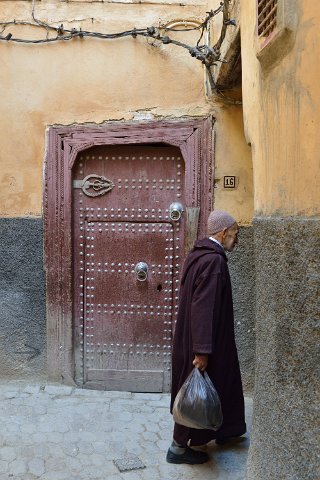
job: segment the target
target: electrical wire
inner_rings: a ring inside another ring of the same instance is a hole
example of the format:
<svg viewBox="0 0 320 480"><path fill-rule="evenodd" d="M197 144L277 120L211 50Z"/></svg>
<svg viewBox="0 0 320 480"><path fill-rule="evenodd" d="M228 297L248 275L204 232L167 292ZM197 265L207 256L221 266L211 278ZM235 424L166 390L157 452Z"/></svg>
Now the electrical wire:
<svg viewBox="0 0 320 480"><path fill-rule="evenodd" d="M149 27L141 29L134 29L112 34L106 34L99 32L95 32L83 31L81 28L78 30L74 28L70 30L69 29L65 29L63 25L56 27L36 18L35 13L35 0L32 0L32 10L31 14L33 22L15 20L7 22L0 22L0 26L3 26L0 37L0 40L20 43L33 44L50 43L60 41L67 41L77 37L83 38L86 37L94 37L102 39L112 39L130 36L135 37L139 35L148 36L160 40L164 37L166 43L167 36L156 35L156 30L163 31L181 32L201 30L201 35L197 43L198 46L202 38L204 30L205 30L210 19L222 11L224 2L221 2L219 7L215 10L211 10L201 24L195 27L185 28L184 29L161 26L157 29L154 27ZM46 38L42 39L26 39L13 36L10 32L6 35L2 35L9 25L17 25L30 26L44 28L47 32ZM57 32L57 36L52 38L48 37L49 30ZM183 44L185 48L192 49L193 47ZM179 44L179 42L172 41L167 43Z"/></svg>
<svg viewBox="0 0 320 480"><path fill-rule="evenodd" d="M153 26L139 29L135 28L116 33L106 33L90 31L74 28L66 30L62 24L57 27L36 18L35 13L35 0L32 0L32 9L31 14L33 22L29 21L13 20L5 22L0 22L0 41L29 44L46 44L64 41L68 41L78 38L82 39L87 37L106 40L126 37L130 36L134 38L140 36L156 40L164 44L172 44L183 48L189 51L190 55L203 63L206 68L212 92L225 99L234 103L240 103L228 98L220 92L215 83L213 77L210 67L214 65L218 62L225 62L220 57L220 48L225 37L227 28L230 25L235 26L235 20L230 20L228 6L229 0L221 1L217 9L209 11L203 22L196 26L188 28L179 28L160 26L157 28ZM211 19L221 12L223 12L223 23L219 39L213 47L200 43ZM10 32L4 35L6 29L10 26L29 26L46 29L46 38L38 39L29 39L16 37ZM195 46L192 46L161 34L160 32L177 32L200 31L200 36ZM49 38L49 31L56 32L56 36Z"/></svg>

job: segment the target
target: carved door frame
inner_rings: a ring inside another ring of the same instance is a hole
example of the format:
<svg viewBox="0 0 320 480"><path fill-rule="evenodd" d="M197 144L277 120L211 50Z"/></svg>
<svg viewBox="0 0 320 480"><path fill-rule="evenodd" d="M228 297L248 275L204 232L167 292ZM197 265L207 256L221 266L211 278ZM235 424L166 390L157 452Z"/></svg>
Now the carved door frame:
<svg viewBox="0 0 320 480"><path fill-rule="evenodd" d="M47 370L49 379L63 383L74 384L74 372L75 368L73 350L72 306L72 168L78 153L96 145L143 144L162 143L178 147L185 162L185 187L186 207L200 207L198 235L205 235L206 219L212 207L213 175L213 118L151 121L145 122L110 122L100 126L90 125L59 127L50 127L48 133L48 144L45 162L43 203L44 215L44 244L47 298Z"/></svg>

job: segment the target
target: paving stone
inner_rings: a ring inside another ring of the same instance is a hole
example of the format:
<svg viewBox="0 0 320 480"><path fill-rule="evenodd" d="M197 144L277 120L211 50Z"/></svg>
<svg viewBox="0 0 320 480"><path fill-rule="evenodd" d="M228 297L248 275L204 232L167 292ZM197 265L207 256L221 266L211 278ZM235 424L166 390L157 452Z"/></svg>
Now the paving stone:
<svg viewBox="0 0 320 480"><path fill-rule="evenodd" d="M141 400L145 402L152 401L158 401L162 399L162 394L154 393L132 393L132 398L135 400Z"/></svg>
<svg viewBox="0 0 320 480"><path fill-rule="evenodd" d="M100 431L97 431L95 437L95 441L101 442L102 441L106 441L106 438L109 436L110 432L103 430L105 431L98 432ZM114 431L113 429L112 431Z"/></svg>
<svg viewBox="0 0 320 480"><path fill-rule="evenodd" d="M129 432L136 433L141 433L146 431L146 426L143 424L137 423L134 419L133 422L132 422L126 427Z"/></svg>
<svg viewBox="0 0 320 480"><path fill-rule="evenodd" d="M27 385L23 390L23 392L31 394L38 394L40 391L40 386L38 385Z"/></svg>
<svg viewBox="0 0 320 480"><path fill-rule="evenodd" d="M63 451L65 455L73 457L77 456L79 453L79 448L78 444L74 443L64 443L62 446Z"/></svg>
<svg viewBox="0 0 320 480"><path fill-rule="evenodd" d="M45 388L45 392L50 395L71 395L74 389L74 387L63 385L58 385L46 385Z"/></svg>
<svg viewBox="0 0 320 480"><path fill-rule="evenodd" d="M38 458L34 458L28 462L28 468L30 473L37 477L41 477L45 472L45 465L43 460Z"/></svg>
<svg viewBox="0 0 320 480"><path fill-rule="evenodd" d="M104 467L89 466L84 467L82 471L82 475L87 475L88 478L94 480L100 480L106 478L110 478L106 475L109 475L109 473L116 473L116 467L110 463L110 465L106 464L105 463Z"/></svg>
<svg viewBox="0 0 320 480"><path fill-rule="evenodd" d="M183 474L181 470L181 466L174 465L168 464L160 464L158 468L159 468L160 479L161 478L168 480L177 480L183 478Z"/></svg>
<svg viewBox="0 0 320 480"><path fill-rule="evenodd" d="M130 456L132 455L141 457L141 455L145 453L145 448L143 444L143 446L139 443L137 441L135 442L127 442L126 447L127 447L125 452L123 453L127 453L129 457Z"/></svg>
<svg viewBox="0 0 320 480"><path fill-rule="evenodd" d="M0 473L3 473L8 471L8 465L9 465L7 461L1 460L0 461Z"/></svg>
<svg viewBox="0 0 320 480"><path fill-rule="evenodd" d="M160 479L160 477L159 470L155 467L148 467L140 471L139 473L140 475L142 480L156 480Z"/></svg>
<svg viewBox="0 0 320 480"><path fill-rule="evenodd" d="M81 432L81 441L92 442L96 440L96 436L94 432L90 432L85 431Z"/></svg>
<svg viewBox="0 0 320 480"><path fill-rule="evenodd" d="M171 429L164 429L158 430L157 434L162 440L166 440L167 441L172 438L172 433L173 429L169 428Z"/></svg>
<svg viewBox="0 0 320 480"><path fill-rule="evenodd" d="M44 475L41 476L41 480L70 480L70 473L65 471L57 471L59 470L55 471L45 472Z"/></svg>
<svg viewBox="0 0 320 480"><path fill-rule="evenodd" d="M103 455L99 455L99 454L94 453L90 455L90 459L92 464L96 466L103 466L105 463L105 457Z"/></svg>
<svg viewBox="0 0 320 480"><path fill-rule="evenodd" d="M15 447L17 455L16 456L17 459L29 459L35 457L41 457L45 458L49 453L49 448L46 443L43 444L38 445L37 444L36 449L34 444L30 445L19 445Z"/></svg>
<svg viewBox="0 0 320 480"><path fill-rule="evenodd" d="M22 438L20 434L13 434L7 433L5 436L5 442L7 446L11 446L16 447L14 446L19 445L20 441L22 443L24 439ZM3 434L2 433L2 438L4 438Z"/></svg>
<svg viewBox="0 0 320 480"><path fill-rule="evenodd" d="M39 478L45 480L199 480L244 480L246 459L249 441L227 448L217 448L215 444L211 445L208 450L213 460L203 466L169 465L165 460L167 448L171 440L173 423L168 407L163 407L170 396L159 394L132 394L128 392L109 392L76 389L62 393L63 385L53 385L55 393L50 394L36 385L25 383L16 384L11 382L2 389L0 383L0 446L0 480L35 480ZM128 471L120 473L112 460L137 456L147 468ZM246 399L248 426L251 422L252 401ZM1 458L1 450L9 460L15 455L10 462ZM8 393L14 397L9 398L4 397Z"/></svg>
<svg viewBox="0 0 320 480"><path fill-rule="evenodd" d="M142 436L145 440L153 442L157 442L159 439L158 435L156 433L152 432L144 432L143 431Z"/></svg>
<svg viewBox="0 0 320 480"><path fill-rule="evenodd" d="M157 445L159 449L159 450L166 451L168 449L171 442L169 439L167 440L158 440Z"/></svg>
<svg viewBox="0 0 320 480"><path fill-rule="evenodd" d="M0 475L0 480L35 480L35 476L29 473L25 473L16 475L11 473L5 473L7 474Z"/></svg>
<svg viewBox="0 0 320 480"><path fill-rule="evenodd" d="M37 432L32 435L32 441L35 443L42 443L46 441L48 437L45 433L41 432ZM52 436L52 433L51 434Z"/></svg>
<svg viewBox="0 0 320 480"><path fill-rule="evenodd" d="M82 465L78 457L66 457L65 460L66 470L76 473L82 470Z"/></svg>
<svg viewBox="0 0 320 480"><path fill-rule="evenodd" d="M82 436L82 432L80 430L79 432L75 431L70 431L63 434L59 434L63 436L64 442L71 443L77 442L81 441Z"/></svg>
<svg viewBox="0 0 320 480"><path fill-rule="evenodd" d="M93 442L92 446L95 453L103 455L106 453L106 443L104 442Z"/></svg>
<svg viewBox="0 0 320 480"><path fill-rule="evenodd" d="M107 480L121 480L126 478L123 475L119 474L111 474L113 475L108 475ZM80 477L84 479L82 480L87 480L82 477Z"/></svg>
<svg viewBox="0 0 320 480"><path fill-rule="evenodd" d="M108 434L108 440L112 442L120 442L125 443L128 438L123 431L113 431ZM118 423L118 427L119 429L119 425Z"/></svg>
<svg viewBox="0 0 320 480"><path fill-rule="evenodd" d="M148 454L150 456L152 456L159 452L159 448L157 444L158 443L142 440L140 442L143 446L143 448L144 452Z"/></svg>
<svg viewBox="0 0 320 480"><path fill-rule="evenodd" d="M104 393L104 398L117 399L132 399L132 394L131 392L115 391L107 391L102 393Z"/></svg>
<svg viewBox="0 0 320 480"><path fill-rule="evenodd" d="M155 421L154 423L150 422L146 424L145 423L145 428L147 432L152 432L154 433L159 432L159 426Z"/></svg>
<svg viewBox="0 0 320 480"><path fill-rule="evenodd" d="M154 408L152 406L152 402L146 402L139 400L134 400L133 402L129 402L125 400L121 400L124 402L125 402L126 407L130 412L133 407L134 407L134 412L136 413L143 412L149 409L151 409L153 412Z"/></svg>
<svg viewBox="0 0 320 480"><path fill-rule="evenodd" d="M83 441L81 441L77 443L78 447L78 451L83 454L92 455L94 451L94 448L92 443Z"/></svg>
<svg viewBox="0 0 320 480"><path fill-rule="evenodd" d="M165 451L161 451L157 450L152 452L153 453L147 452L144 448L140 455L139 455L141 459L145 464L147 468L148 469L152 467L158 467L161 463L166 463L166 458L165 460L167 449L166 447Z"/></svg>
<svg viewBox="0 0 320 480"><path fill-rule="evenodd" d="M173 427L173 423L174 423L172 418L171 416L166 419L161 419L158 424L160 429L170 429L170 431Z"/></svg>
<svg viewBox="0 0 320 480"><path fill-rule="evenodd" d="M20 392L18 396L18 398L22 399L26 399L30 397L30 395L28 393L24 392Z"/></svg>
<svg viewBox="0 0 320 480"><path fill-rule="evenodd" d="M17 454L16 449L13 447L5 446L0 448L0 460L11 462L12 461L16 458Z"/></svg>
<svg viewBox="0 0 320 480"><path fill-rule="evenodd" d="M18 392L14 391L9 391L4 393L4 398L9 400L10 399L15 399L18 394Z"/></svg>
<svg viewBox="0 0 320 480"><path fill-rule="evenodd" d="M131 422L133 418L133 414L129 412L121 412L118 418L120 422Z"/></svg>
<svg viewBox="0 0 320 480"><path fill-rule="evenodd" d="M6 383L2 383L3 381L3 379L2 378L0 385L1 392L5 393L7 391L20 391L26 386L25 383L26 382L21 381L9 380L11 381L6 381Z"/></svg>
<svg viewBox="0 0 320 480"><path fill-rule="evenodd" d="M45 460L45 470L46 472L57 471L66 471L66 464L65 459L63 459L55 457L50 457Z"/></svg>
<svg viewBox="0 0 320 480"><path fill-rule="evenodd" d="M20 426L20 430L22 433L31 434L36 433L37 431L37 426L34 424L32 423L26 424Z"/></svg>
<svg viewBox="0 0 320 480"><path fill-rule="evenodd" d="M162 399L161 400L152 402L151 406L154 408L162 408L169 409L170 404L170 400L166 398Z"/></svg>
<svg viewBox="0 0 320 480"><path fill-rule="evenodd" d="M53 430L56 432L61 433L66 433L70 431L70 426L68 422L67 421L59 420L61 421L57 422L56 423Z"/></svg>
<svg viewBox="0 0 320 480"><path fill-rule="evenodd" d="M16 433L20 432L20 426L16 424L10 423L12 424L7 425L7 433ZM0 425L1 423L3 426L3 422L0 421Z"/></svg>
<svg viewBox="0 0 320 480"><path fill-rule="evenodd" d="M58 444L62 443L63 439L64 438L62 433L56 432L49 432L46 436L46 441L50 443L57 444Z"/></svg>
<svg viewBox="0 0 320 480"><path fill-rule="evenodd" d="M27 465L25 461L23 460L14 460L9 464L8 473L9 474L10 474L14 477L18 476L16 475L21 475L27 473Z"/></svg>
<svg viewBox="0 0 320 480"><path fill-rule="evenodd" d="M88 397L88 399L93 398L101 397L106 393L103 391L99 390L83 389L79 388L75 388L73 392L73 396L77 396Z"/></svg>
<svg viewBox="0 0 320 480"><path fill-rule="evenodd" d="M114 414L120 415L123 412L124 408L125 407L117 402L112 402L112 404L110 406L110 412Z"/></svg>
<svg viewBox="0 0 320 480"><path fill-rule="evenodd" d="M128 471L123 474L122 478L126 480L141 480L141 472L139 471Z"/></svg>

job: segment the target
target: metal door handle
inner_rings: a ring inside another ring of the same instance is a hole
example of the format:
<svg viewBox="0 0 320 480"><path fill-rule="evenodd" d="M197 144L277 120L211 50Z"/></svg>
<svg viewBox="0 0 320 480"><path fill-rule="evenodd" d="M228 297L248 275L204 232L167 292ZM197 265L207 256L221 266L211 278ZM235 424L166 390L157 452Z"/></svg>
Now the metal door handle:
<svg viewBox="0 0 320 480"><path fill-rule="evenodd" d="M170 219L174 221L179 221L184 210L183 206L182 204L178 202L173 202L169 207L169 209Z"/></svg>
<svg viewBox="0 0 320 480"><path fill-rule="evenodd" d="M148 268L148 267L147 263L143 262L138 262L135 267L135 272L137 280L141 282L147 280Z"/></svg>
<svg viewBox="0 0 320 480"><path fill-rule="evenodd" d="M93 174L88 175L82 180L73 180L73 188L81 188L84 194L90 197L95 197L106 194L113 189L114 183L110 180L103 176L99 175L93 173Z"/></svg>

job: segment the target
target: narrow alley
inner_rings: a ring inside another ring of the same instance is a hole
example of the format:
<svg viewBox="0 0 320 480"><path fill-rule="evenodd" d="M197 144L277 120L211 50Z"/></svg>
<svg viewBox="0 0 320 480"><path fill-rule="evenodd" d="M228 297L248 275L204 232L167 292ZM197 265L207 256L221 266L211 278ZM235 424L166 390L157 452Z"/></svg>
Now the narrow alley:
<svg viewBox="0 0 320 480"><path fill-rule="evenodd" d="M171 441L172 421L169 411L169 394L155 394L88 390L53 384L29 384L22 382L9 381L0 385L0 419L1 423L0 446L0 480L32 480L36 479L47 480L180 480L191 480L196 479L209 480L245 480L246 461L249 442L248 437L239 443L227 446L210 445L208 449L211 459L207 464L190 466L168 464L165 459L167 449ZM252 399L246 397L246 413L248 429L251 427Z"/></svg>

